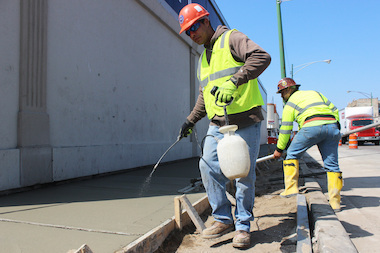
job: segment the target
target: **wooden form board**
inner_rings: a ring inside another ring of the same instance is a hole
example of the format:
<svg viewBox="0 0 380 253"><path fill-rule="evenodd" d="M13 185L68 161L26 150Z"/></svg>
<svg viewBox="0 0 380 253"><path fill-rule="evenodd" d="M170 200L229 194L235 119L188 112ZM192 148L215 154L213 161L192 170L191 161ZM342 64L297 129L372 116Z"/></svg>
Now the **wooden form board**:
<svg viewBox="0 0 380 253"><path fill-rule="evenodd" d="M151 230L147 233L125 247L115 253L137 253L141 252L148 253L156 251L159 247L165 240L167 237L173 230L178 228L175 218L174 216L170 219L169 219L157 227ZM206 195L200 199L192 205L197 213L202 213L210 207L208 200L207 195ZM181 223L183 227L191 223L191 219L187 211L183 209L181 216Z"/></svg>

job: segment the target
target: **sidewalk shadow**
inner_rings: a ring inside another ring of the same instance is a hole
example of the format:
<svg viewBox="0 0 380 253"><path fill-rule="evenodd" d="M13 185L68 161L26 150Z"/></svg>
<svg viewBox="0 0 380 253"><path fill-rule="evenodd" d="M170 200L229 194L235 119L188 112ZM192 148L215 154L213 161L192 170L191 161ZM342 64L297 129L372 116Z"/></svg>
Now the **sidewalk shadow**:
<svg viewBox="0 0 380 253"><path fill-rule="evenodd" d="M0 195L0 207L24 206L33 205L55 205L78 202L85 202L120 199L147 198L161 196L176 196L184 194L178 191L192 185L195 179L200 179L200 173L198 165L200 157L195 157L187 159L160 163L153 174L152 172L154 165L150 165L106 174L95 175L63 181L32 186L21 189ZM264 156L274 148L269 145L263 145L261 152ZM206 192L201 187L192 192ZM151 173L152 177L148 178Z"/></svg>
<svg viewBox="0 0 380 253"><path fill-rule="evenodd" d="M144 198L173 195L183 195L177 191L190 185L193 180L200 177L198 166L199 157L175 162L161 164L153 174L149 185L142 191L146 179L152 171L153 166L147 166L132 170L98 176L94 176L72 180L64 182L58 182L31 187L20 192L0 196L0 207L36 205L67 204L66 203L123 199ZM201 188L198 192L203 192Z"/></svg>

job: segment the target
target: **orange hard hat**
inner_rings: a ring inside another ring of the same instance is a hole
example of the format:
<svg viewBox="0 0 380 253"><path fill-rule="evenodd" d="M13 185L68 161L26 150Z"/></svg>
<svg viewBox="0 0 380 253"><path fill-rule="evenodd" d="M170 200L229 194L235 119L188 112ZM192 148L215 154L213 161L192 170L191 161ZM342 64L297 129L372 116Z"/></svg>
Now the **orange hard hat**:
<svg viewBox="0 0 380 253"><path fill-rule="evenodd" d="M299 87L300 85L295 82L292 78L288 78L286 77L282 79L281 79L278 84L278 88L277 93L279 93L283 90L289 87L294 86Z"/></svg>
<svg viewBox="0 0 380 253"><path fill-rule="evenodd" d="M179 34L187 30L198 20L205 16L209 16L209 13L204 7L200 5L195 3L191 3L182 8L179 14L179 15L178 19L181 27Z"/></svg>

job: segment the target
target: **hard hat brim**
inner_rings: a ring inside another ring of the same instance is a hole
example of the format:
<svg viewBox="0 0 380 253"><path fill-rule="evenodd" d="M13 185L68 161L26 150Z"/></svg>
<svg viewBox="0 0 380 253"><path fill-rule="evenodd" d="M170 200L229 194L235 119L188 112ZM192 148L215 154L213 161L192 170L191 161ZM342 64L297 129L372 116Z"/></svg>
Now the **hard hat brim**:
<svg viewBox="0 0 380 253"><path fill-rule="evenodd" d="M283 89L279 90L275 93L280 94L282 90L288 89L286 89L292 87L292 86L290 86ZM297 84L295 85L297 88L301 86L300 84ZM293 85L294 86L294 85Z"/></svg>
<svg viewBox="0 0 380 253"><path fill-rule="evenodd" d="M180 34L187 30L195 23L199 20L209 15L208 11L207 13L205 13L202 15L195 18L189 22L185 25L181 27L181 29L179 33Z"/></svg>

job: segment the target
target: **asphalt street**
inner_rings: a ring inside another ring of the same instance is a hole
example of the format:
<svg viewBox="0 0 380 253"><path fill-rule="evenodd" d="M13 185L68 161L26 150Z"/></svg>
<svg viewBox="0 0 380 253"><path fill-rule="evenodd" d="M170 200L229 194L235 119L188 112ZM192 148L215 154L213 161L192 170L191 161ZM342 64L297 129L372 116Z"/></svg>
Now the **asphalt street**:
<svg viewBox="0 0 380 253"><path fill-rule="evenodd" d="M339 149L339 162L341 170L343 173L344 185L341 193L342 197L342 211L336 213L339 219L359 252L380 252L379 244L380 240L380 172L380 146L376 146L372 144L364 144L355 149L349 149L348 145L342 145ZM323 163L316 146L308 150L308 154L314 158L318 162L322 165Z"/></svg>

